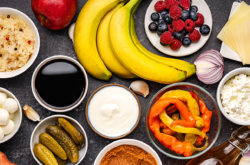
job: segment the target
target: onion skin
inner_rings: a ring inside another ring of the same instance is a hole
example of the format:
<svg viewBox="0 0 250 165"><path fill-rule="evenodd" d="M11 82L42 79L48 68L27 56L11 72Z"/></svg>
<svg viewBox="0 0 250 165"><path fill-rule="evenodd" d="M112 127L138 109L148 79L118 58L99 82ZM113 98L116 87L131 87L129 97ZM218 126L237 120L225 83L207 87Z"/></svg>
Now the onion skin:
<svg viewBox="0 0 250 165"><path fill-rule="evenodd" d="M221 54L217 50L211 49L209 50L204 52L198 57L194 63L196 66L196 72L198 79L202 82L206 84L213 84L218 82L223 77L224 69L224 60Z"/></svg>

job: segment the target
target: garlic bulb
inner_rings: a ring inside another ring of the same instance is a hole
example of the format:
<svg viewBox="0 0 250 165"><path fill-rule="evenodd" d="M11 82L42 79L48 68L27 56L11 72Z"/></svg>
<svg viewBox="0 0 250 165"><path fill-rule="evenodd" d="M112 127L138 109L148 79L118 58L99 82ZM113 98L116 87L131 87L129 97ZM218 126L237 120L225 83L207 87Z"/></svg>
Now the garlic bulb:
<svg viewBox="0 0 250 165"><path fill-rule="evenodd" d="M5 135L7 135L13 132L15 127L15 124L11 119L8 124L4 126L1 126L2 130L3 128L4 134Z"/></svg>
<svg viewBox="0 0 250 165"><path fill-rule="evenodd" d="M149 93L149 87L148 85L145 81L139 80L132 82L129 88L133 90L136 94L143 95L141 96L146 97Z"/></svg>
<svg viewBox="0 0 250 165"><path fill-rule="evenodd" d="M74 42L74 35L75 23L74 23L69 27L68 34L70 39Z"/></svg>
<svg viewBox="0 0 250 165"><path fill-rule="evenodd" d="M2 104L7 98L7 94L5 93L0 92L0 108Z"/></svg>
<svg viewBox="0 0 250 165"><path fill-rule="evenodd" d="M9 113L4 109L0 108L0 125L4 125L8 124L8 123L10 119Z"/></svg>
<svg viewBox="0 0 250 165"><path fill-rule="evenodd" d="M15 100L12 98L8 98L3 102L2 107L2 108L6 110L10 113L13 113L17 111L18 109L18 105L16 101L17 100Z"/></svg>
<svg viewBox="0 0 250 165"><path fill-rule="evenodd" d="M0 126L0 142L4 137L4 132L2 128Z"/></svg>
<svg viewBox="0 0 250 165"><path fill-rule="evenodd" d="M29 119L33 121L40 121L40 117L38 113L31 107L27 105L26 105L23 107L24 113L28 119Z"/></svg>

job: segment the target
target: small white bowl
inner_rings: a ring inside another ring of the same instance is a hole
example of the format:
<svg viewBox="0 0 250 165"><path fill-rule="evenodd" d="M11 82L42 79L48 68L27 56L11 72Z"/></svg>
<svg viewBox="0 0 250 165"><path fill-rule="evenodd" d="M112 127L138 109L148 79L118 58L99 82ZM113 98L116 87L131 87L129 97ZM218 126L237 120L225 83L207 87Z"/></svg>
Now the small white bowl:
<svg viewBox="0 0 250 165"><path fill-rule="evenodd" d="M21 125L22 119L22 109L20 104L17 98L9 91L5 89L0 87L0 92L6 93L8 97L8 98L12 98L16 100L18 105L18 110L13 114L15 114L13 119L12 119L15 124L15 128L13 132L7 135L6 134L2 140L0 140L0 144L5 142L12 138L17 132L19 129Z"/></svg>
<svg viewBox="0 0 250 165"><path fill-rule="evenodd" d="M0 15L7 14L5 15L10 15L21 18L24 20L34 33L35 37L35 43L34 52L28 62L22 67L14 71L10 72L0 72L0 78L4 79L9 78L15 77L15 76L19 75L27 70L34 62L38 55L40 47L40 38L39 33L35 25L31 19L25 14L22 12L12 8L2 7L0 7Z"/></svg>
<svg viewBox="0 0 250 165"><path fill-rule="evenodd" d="M96 158L94 164L95 165L100 165L102 159L105 155L107 152L116 147L123 145L132 145L138 147L151 154L155 159L158 165L162 165L162 163L158 155L150 146L145 143L138 140L132 139L121 139L123 140L118 140L110 144L103 148Z"/></svg>
<svg viewBox="0 0 250 165"><path fill-rule="evenodd" d="M222 88L227 81L231 78L237 75L242 74L246 74L250 76L250 68L244 67L243 68L239 68L232 71L225 75L223 79L221 80L217 89L216 97L219 108L221 112L224 116L225 117L232 122L239 125L250 125L250 121L243 121L235 119L230 116L224 111L221 101L221 92Z"/></svg>
<svg viewBox="0 0 250 165"><path fill-rule="evenodd" d="M80 124L79 122L72 118L68 116L64 115L54 115L49 117L48 117L41 121L35 128L31 136L30 143L30 149L33 156L39 165L44 165L35 155L33 151L34 144L39 142L39 136L40 134L45 132L45 128L49 125L54 125L57 120L59 117L67 119L68 121L82 133L85 139L85 143L84 147L79 150L79 158L78 162L74 163L72 162L68 159L65 165L78 165L84 158L87 152L88 146L88 139L86 133L84 129Z"/></svg>
<svg viewBox="0 0 250 165"><path fill-rule="evenodd" d="M82 65L79 62L72 58L67 56L61 55L57 55L48 58L44 60L38 65L33 73L31 82L32 92L35 98L40 104L41 105L45 108L51 111L59 113L64 112L66 112L72 110L78 106L84 99L87 93L88 87L88 77L86 72ZM83 73L85 80L85 90L81 97L81 98L77 103L70 107L63 109L59 109L52 107L49 106L41 100L36 91L35 85L35 81L37 74L41 67L42 67L47 63L54 60L58 60L56 59L62 59L70 61L74 63L80 68Z"/></svg>

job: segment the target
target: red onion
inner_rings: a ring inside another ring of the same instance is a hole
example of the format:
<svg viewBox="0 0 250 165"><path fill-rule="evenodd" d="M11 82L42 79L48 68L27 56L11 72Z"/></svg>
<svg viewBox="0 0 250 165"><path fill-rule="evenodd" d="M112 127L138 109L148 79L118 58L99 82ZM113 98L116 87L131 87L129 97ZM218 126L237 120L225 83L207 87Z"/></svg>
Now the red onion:
<svg viewBox="0 0 250 165"><path fill-rule="evenodd" d="M222 55L216 50L212 49L202 53L196 60L194 63L196 66L196 72L198 79L202 82L206 84L213 84L217 82L223 77L224 67L224 61Z"/></svg>

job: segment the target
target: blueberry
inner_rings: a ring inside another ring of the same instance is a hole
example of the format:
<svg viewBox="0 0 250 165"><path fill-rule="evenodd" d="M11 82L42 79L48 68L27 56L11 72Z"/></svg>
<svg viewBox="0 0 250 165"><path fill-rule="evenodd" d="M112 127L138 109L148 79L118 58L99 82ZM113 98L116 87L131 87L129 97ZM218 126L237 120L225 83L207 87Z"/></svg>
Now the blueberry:
<svg viewBox="0 0 250 165"><path fill-rule="evenodd" d="M172 24L172 17L171 19L170 15L167 15L163 20L166 22L164 23L171 24Z"/></svg>
<svg viewBox="0 0 250 165"><path fill-rule="evenodd" d="M210 27L207 25L203 24L200 28L200 33L204 35L206 35L210 33Z"/></svg>
<svg viewBox="0 0 250 165"><path fill-rule="evenodd" d="M161 34L162 33L168 30L168 27L166 23L161 23L163 24L159 24L158 27L157 32L158 30Z"/></svg>
<svg viewBox="0 0 250 165"><path fill-rule="evenodd" d="M182 13L181 19L185 22L188 18L189 19L190 16L190 12L186 10L185 9Z"/></svg>
<svg viewBox="0 0 250 165"><path fill-rule="evenodd" d="M157 30L157 35L160 36L162 35L162 33L158 31Z"/></svg>
<svg viewBox="0 0 250 165"><path fill-rule="evenodd" d="M149 30L152 32L156 32L158 27L158 25L154 22L153 22L149 24Z"/></svg>
<svg viewBox="0 0 250 165"><path fill-rule="evenodd" d="M191 43L191 41L189 37L185 37L182 41L182 44L185 46L189 46Z"/></svg>
<svg viewBox="0 0 250 165"><path fill-rule="evenodd" d="M161 18L160 17L159 13L155 12L151 14L151 18L153 21L157 21Z"/></svg>
<svg viewBox="0 0 250 165"><path fill-rule="evenodd" d="M190 11L190 18L194 21L196 21L198 19L198 15L197 15L196 11L192 11L194 10Z"/></svg>
<svg viewBox="0 0 250 165"><path fill-rule="evenodd" d="M179 32L184 34L185 37L188 33L185 29L184 29L181 31Z"/></svg>
<svg viewBox="0 0 250 165"><path fill-rule="evenodd" d="M194 5L190 7L190 11L196 11L197 12L198 11L198 7Z"/></svg>
<svg viewBox="0 0 250 165"><path fill-rule="evenodd" d="M158 24L158 25L164 23L165 23L163 19L159 19Z"/></svg>
<svg viewBox="0 0 250 165"><path fill-rule="evenodd" d="M160 44L163 46L167 46L167 44L165 44L160 41Z"/></svg>
<svg viewBox="0 0 250 165"><path fill-rule="evenodd" d="M175 33L173 35L176 39L181 40L186 36L182 33L180 32L175 31L177 32L173 32Z"/></svg>
<svg viewBox="0 0 250 165"><path fill-rule="evenodd" d="M169 13L167 10L163 10L161 13L161 17L164 19Z"/></svg>

